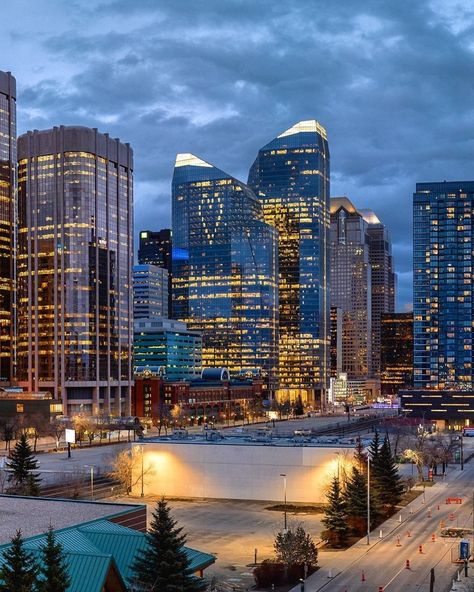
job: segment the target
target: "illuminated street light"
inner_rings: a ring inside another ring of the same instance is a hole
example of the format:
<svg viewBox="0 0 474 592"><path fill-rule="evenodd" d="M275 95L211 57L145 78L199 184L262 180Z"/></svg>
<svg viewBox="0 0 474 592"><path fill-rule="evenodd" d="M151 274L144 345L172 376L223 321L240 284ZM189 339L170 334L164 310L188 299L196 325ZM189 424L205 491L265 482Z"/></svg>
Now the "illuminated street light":
<svg viewBox="0 0 474 592"><path fill-rule="evenodd" d="M280 474L281 478L282 476L284 480L284 527L285 533L287 530L287 483L286 474Z"/></svg>

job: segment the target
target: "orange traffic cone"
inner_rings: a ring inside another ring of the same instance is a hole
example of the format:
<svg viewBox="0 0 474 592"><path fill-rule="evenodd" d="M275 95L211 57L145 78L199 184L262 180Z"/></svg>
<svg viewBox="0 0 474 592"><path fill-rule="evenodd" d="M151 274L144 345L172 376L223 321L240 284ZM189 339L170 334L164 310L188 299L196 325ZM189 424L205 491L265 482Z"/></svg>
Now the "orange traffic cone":
<svg viewBox="0 0 474 592"><path fill-rule="evenodd" d="M397 541L396 546L399 547L401 546L400 539L400 537L397 537Z"/></svg>
<svg viewBox="0 0 474 592"><path fill-rule="evenodd" d="M384 588L383 586L379 586L378 592L384 592Z"/></svg>
<svg viewBox="0 0 474 592"><path fill-rule="evenodd" d="M436 541L436 536L434 532L431 537L431 541L434 542Z"/></svg>
<svg viewBox="0 0 474 592"><path fill-rule="evenodd" d="M365 574L362 570L361 577L361 582L365 582L366 581Z"/></svg>
<svg viewBox="0 0 474 592"><path fill-rule="evenodd" d="M419 545L419 553L422 554L423 554L423 546L421 545Z"/></svg>
<svg viewBox="0 0 474 592"><path fill-rule="evenodd" d="M407 533L407 537L411 537L411 532L409 531L407 531L406 535Z"/></svg>
<svg viewBox="0 0 474 592"><path fill-rule="evenodd" d="M410 564L410 562L407 558L405 568L407 569L411 569Z"/></svg>

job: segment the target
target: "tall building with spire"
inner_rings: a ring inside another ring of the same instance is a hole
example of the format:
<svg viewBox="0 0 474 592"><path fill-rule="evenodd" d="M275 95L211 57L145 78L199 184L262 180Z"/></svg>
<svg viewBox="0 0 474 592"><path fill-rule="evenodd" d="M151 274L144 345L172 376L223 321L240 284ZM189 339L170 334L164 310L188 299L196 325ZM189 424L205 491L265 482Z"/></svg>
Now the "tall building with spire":
<svg viewBox="0 0 474 592"><path fill-rule="evenodd" d="M243 183L192 154L177 154L172 184L173 288L173 317L187 323L189 329L203 333L202 366L227 366L232 374L260 370L267 378L266 383L272 392L276 387L277 375L277 330L276 233L273 227L264 222L261 204L250 189Z"/></svg>
<svg viewBox="0 0 474 592"><path fill-rule="evenodd" d="M248 182L262 204L265 221L278 231L279 303L279 377L280 385L278 396L281 400L300 398L304 401L324 403L329 379L330 354L329 267L329 194L330 158L326 131L321 124L314 120L299 122L261 148L251 168Z"/></svg>
<svg viewBox="0 0 474 592"><path fill-rule="evenodd" d="M15 242L14 238L15 218L16 162L16 81L10 72L0 71L0 384L10 382L13 376L14 354L14 326L15 322L13 302L14 296L14 262Z"/></svg>
<svg viewBox="0 0 474 592"><path fill-rule="evenodd" d="M47 130L28 132L18 138L18 201L19 215L18 248L18 377L20 384L34 391L49 391L62 400L64 413L102 413L129 416L131 411L132 361L132 335L133 175L133 153L130 146L90 128L62 126Z"/></svg>

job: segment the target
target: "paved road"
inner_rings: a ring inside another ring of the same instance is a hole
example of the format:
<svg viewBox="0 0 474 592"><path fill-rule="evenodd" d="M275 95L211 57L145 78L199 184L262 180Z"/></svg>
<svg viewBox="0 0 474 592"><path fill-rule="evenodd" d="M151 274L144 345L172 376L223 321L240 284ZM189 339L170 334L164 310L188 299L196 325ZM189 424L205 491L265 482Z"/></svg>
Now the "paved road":
<svg viewBox="0 0 474 592"><path fill-rule="evenodd" d="M398 516L389 520L382 526L384 538L378 539L379 531L371 533L371 546L367 546L365 540L345 551L324 552L320 554L321 569L307 580L305 592L377 592L381 586L384 592L429 592L430 570L435 567L435 592L446 592L457 568L451 561L451 554L456 555L459 540L439 538L441 520L448 526L466 526L472 529L473 519L473 497L474 463L469 463L462 472L459 468L451 470L445 482L426 489L426 503L420 496L402 512L402 522L398 522ZM445 505L445 498L451 495L463 497L462 505ZM410 569L406 569L406 560L410 561ZM291 592L299 592L299 585ZM418 552L421 544L423 553ZM450 520L450 515L454 515L454 520ZM431 540L435 533L435 542Z"/></svg>

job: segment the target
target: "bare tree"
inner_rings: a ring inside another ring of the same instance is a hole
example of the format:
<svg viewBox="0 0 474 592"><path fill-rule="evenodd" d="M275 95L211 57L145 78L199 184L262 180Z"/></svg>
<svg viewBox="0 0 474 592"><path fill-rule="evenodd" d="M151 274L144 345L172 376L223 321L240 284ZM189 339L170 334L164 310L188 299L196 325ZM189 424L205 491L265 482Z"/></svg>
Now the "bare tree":
<svg viewBox="0 0 474 592"><path fill-rule="evenodd" d="M127 496L134 490L133 489L140 481L142 477L141 465L143 460L142 456L143 452L137 446L133 446L131 450L122 450L113 457L111 463L111 469L108 473L109 477L118 481L125 487ZM143 469L143 477L150 471L150 466L148 463Z"/></svg>
<svg viewBox="0 0 474 592"><path fill-rule="evenodd" d="M14 439L17 428L16 421L13 419L4 419L0 425L1 438L5 443L5 450L11 451L11 443Z"/></svg>

